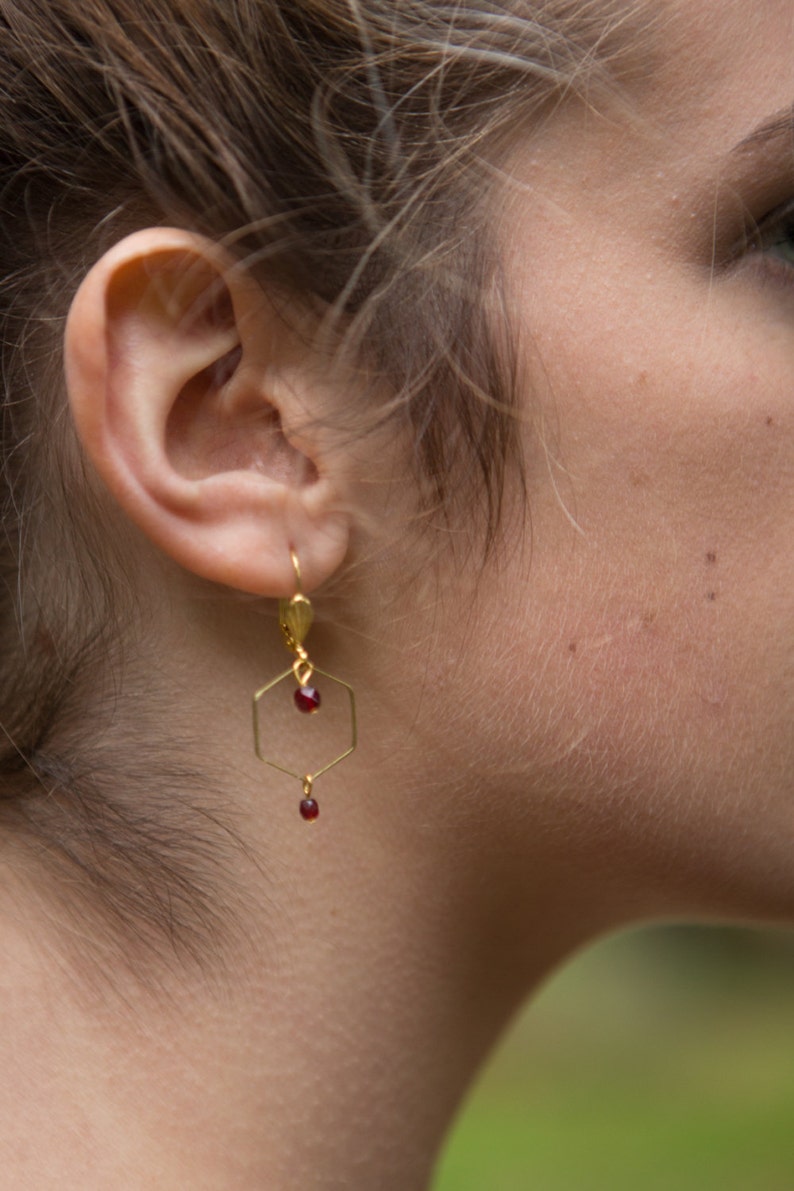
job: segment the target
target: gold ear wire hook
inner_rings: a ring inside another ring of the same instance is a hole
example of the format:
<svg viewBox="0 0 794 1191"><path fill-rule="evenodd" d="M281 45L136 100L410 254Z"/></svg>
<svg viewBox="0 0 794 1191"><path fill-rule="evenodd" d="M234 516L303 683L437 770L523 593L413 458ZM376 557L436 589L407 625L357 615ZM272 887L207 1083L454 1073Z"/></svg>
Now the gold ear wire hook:
<svg viewBox="0 0 794 1191"><path fill-rule="evenodd" d="M291 546L289 551L295 574L296 584L296 594L302 595L302 578L300 564L295 549Z"/></svg>

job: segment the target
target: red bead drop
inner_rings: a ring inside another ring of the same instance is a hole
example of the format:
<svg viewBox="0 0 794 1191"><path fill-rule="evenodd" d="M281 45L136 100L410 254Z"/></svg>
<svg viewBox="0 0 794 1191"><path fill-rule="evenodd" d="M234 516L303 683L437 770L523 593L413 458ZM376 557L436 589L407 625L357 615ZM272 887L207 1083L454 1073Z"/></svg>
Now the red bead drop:
<svg viewBox="0 0 794 1191"><path fill-rule="evenodd" d="M300 813L304 820L311 822L317 819L319 812L319 807L316 801L312 798L305 798L300 804Z"/></svg>
<svg viewBox="0 0 794 1191"><path fill-rule="evenodd" d="M294 698L297 709L303 713L310 714L318 710L321 703L321 697L319 691L312 686L302 686L295 691Z"/></svg>

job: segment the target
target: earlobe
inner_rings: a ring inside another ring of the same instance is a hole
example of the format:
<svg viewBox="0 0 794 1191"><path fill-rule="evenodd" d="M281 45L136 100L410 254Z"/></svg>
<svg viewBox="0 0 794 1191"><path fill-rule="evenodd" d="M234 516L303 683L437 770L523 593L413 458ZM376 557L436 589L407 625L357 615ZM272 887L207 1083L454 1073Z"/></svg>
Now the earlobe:
<svg viewBox="0 0 794 1191"><path fill-rule="evenodd" d="M210 240L178 229L154 228L134 234L116 245L92 268L75 296L67 323L65 342L66 380L75 423L85 450L104 483L132 521L179 564L204 578L258 595L288 595L293 580L290 547L299 549L307 587L316 587L339 567L347 548L349 525L342 498L343 477L319 434L308 433L316 374L305 357L305 341L298 351L273 305L247 272Z"/></svg>

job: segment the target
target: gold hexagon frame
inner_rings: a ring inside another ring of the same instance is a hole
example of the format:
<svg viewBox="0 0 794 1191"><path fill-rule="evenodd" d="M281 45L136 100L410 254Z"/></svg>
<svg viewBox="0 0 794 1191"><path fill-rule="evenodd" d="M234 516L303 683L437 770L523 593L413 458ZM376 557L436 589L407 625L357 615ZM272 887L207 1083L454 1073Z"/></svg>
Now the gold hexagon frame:
<svg viewBox="0 0 794 1191"><path fill-rule="evenodd" d="M357 746L357 720L355 694L353 689L349 684L317 667L312 667L312 675L318 675L342 688L348 694L350 710L351 743L342 753L312 773L301 773L280 764L263 753L259 717L259 708L261 700L272 690L288 678L295 682L295 671L291 667L256 691L253 697L253 720L255 751L258 758L272 768L303 781L307 779L311 783L350 756Z"/></svg>

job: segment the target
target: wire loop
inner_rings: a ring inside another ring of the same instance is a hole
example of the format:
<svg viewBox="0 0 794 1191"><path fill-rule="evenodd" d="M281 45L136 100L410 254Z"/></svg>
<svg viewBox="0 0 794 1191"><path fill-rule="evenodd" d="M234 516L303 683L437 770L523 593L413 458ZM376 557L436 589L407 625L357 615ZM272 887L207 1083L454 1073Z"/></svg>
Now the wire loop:
<svg viewBox="0 0 794 1191"><path fill-rule="evenodd" d="M303 658L298 657L294 662L292 669L299 686L304 687L310 683L314 672L314 667L307 657Z"/></svg>

